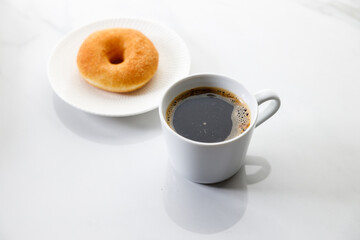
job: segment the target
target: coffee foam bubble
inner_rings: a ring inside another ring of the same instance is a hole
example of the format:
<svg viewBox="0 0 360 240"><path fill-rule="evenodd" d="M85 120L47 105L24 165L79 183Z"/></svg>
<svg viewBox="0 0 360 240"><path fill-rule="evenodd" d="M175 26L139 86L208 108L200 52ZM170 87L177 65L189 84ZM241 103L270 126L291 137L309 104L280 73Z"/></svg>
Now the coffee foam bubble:
<svg viewBox="0 0 360 240"><path fill-rule="evenodd" d="M231 118L233 123L233 126L231 131L229 135L226 139L227 140L235 137L239 135L245 131L248 127L250 124L250 115L249 111L247 107L243 105L235 105L232 114Z"/></svg>

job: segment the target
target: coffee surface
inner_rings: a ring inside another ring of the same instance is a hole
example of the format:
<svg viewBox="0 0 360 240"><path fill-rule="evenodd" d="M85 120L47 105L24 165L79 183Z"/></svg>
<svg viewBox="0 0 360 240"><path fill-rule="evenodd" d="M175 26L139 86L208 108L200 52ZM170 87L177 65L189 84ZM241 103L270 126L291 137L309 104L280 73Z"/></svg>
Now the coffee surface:
<svg viewBox="0 0 360 240"><path fill-rule="evenodd" d="M168 107L166 115L168 125L172 128L179 134L191 140L210 143L223 141L237 136L246 130L250 124L250 114L248 106L234 94L224 89L209 87L201 87L197 88L194 88L180 94L172 101Z"/></svg>

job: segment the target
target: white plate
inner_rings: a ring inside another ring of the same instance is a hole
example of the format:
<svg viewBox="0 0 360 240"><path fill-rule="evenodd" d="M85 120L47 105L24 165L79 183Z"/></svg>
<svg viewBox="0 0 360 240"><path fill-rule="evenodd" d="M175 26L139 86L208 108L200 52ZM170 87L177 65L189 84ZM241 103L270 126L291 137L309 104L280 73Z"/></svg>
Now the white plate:
<svg viewBox="0 0 360 240"><path fill-rule="evenodd" d="M48 75L50 83L53 89L59 97L69 104L84 111L94 114L106 116L128 116L143 113L157 108L161 97L167 87L181 78L188 75L190 67L190 56L184 42L174 31L156 23L145 20L129 18L120 18L116 19L110 19L96 22L80 28L68 34L54 49L50 57L48 67ZM78 70L76 62L76 58L79 47L88 35L95 31L114 27L121 27L137 29L147 36L154 44L159 53L159 62L158 69L152 80L142 88L134 92L125 94L113 93L101 90L90 85L82 78Z"/></svg>

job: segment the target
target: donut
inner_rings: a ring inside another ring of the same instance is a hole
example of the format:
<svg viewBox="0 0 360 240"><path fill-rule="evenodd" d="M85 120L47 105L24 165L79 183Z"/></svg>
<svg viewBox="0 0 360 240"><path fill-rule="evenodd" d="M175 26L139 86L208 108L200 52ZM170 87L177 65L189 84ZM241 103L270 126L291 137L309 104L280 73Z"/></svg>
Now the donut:
<svg viewBox="0 0 360 240"><path fill-rule="evenodd" d="M133 91L142 87L152 79L158 67L159 55L153 43L143 34L135 29L119 28L112 28L98 31L91 34L86 38L80 47L77 56L77 65L80 73L85 80L90 84L100 89L112 92L123 93Z"/></svg>

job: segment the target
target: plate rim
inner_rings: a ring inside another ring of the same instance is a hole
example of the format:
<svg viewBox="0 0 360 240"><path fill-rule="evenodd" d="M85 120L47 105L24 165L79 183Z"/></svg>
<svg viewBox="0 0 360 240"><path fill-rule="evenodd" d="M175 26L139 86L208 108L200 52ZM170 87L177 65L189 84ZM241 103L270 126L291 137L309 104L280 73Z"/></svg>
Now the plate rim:
<svg viewBox="0 0 360 240"><path fill-rule="evenodd" d="M136 111L125 113L101 113L80 107L76 104L74 104L69 101L56 91L50 76L51 76L50 69L51 61L55 53L62 43L72 35L77 32L81 30L90 26L113 21L140 21L148 23L159 26L164 29L172 33L182 44L184 48L184 52L187 58L187 64L185 72L183 78L189 75L191 67L191 58L189 50L184 40L173 30L167 26L161 23L151 20L143 18L133 17L118 17L116 18L105 18L93 21L82 25L70 31L66 34L59 40L57 42L50 52L47 63L47 73L48 81L51 87L53 92L61 99L68 104L73 107L84 112L99 116L112 117L125 117L134 116L146 113L156 109L159 107L160 101L153 106ZM163 93L173 84L180 80L181 78L176 79L167 86L162 89L161 93Z"/></svg>

